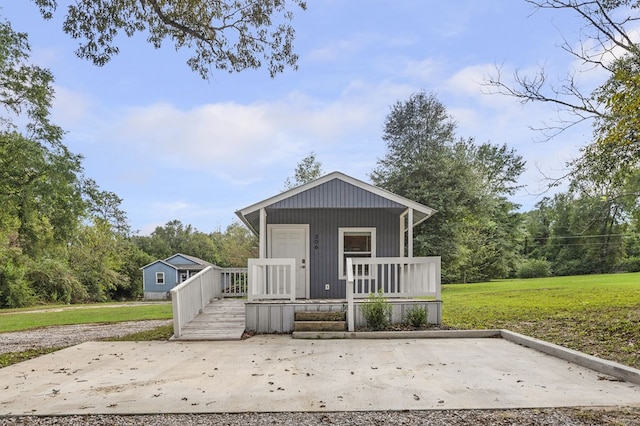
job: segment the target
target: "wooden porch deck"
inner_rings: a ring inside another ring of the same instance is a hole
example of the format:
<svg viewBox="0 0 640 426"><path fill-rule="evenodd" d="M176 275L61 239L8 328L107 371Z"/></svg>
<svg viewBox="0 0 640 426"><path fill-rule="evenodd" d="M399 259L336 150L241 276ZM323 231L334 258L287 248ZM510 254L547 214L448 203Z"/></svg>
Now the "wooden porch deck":
<svg viewBox="0 0 640 426"><path fill-rule="evenodd" d="M245 330L245 299L234 299L230 298L217 300L210 303L204 308L204 311L183 327L181 337L172 340L185 341L202 341L206 340L210 341L221 340L240 340Z"/></svg>

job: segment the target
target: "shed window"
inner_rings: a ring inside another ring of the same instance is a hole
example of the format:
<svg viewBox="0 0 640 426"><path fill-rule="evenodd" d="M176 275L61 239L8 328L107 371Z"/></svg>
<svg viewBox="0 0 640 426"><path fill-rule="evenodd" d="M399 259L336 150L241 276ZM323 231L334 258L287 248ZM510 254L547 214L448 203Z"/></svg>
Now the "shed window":
<svg viewBox="0 0 640 426"><path fill-rule="evenodd" d="M376 257L376 228L339 228L339 270L341 279L346 279L346 258L367 258ZM368 275L368 266L365 266L363 271L360 272L360 275Z"/></svg>
<svg viewBox="0 0 640 426"><path fill-rule="evenodd" d="M156 284L159 285L164 285L165 281L165 277L164 272L157 272L156 275Z"/></svg>

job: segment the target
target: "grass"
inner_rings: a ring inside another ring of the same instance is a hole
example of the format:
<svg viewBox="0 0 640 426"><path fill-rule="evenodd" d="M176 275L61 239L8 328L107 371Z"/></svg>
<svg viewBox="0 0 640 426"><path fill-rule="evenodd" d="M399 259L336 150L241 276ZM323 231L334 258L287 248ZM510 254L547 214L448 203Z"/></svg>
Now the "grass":
<svg viewBox="0 0 640 426"><path fill-rule="evenodd" d="M17 352L13 352L0 354L0 368L4 368L4 367L24 361L43 355L54 352L58 350L63 349L62 347L54 347L50 348L44 348L32 349L27 351Z"/></svg>
<svg viewBox="0 0 640 426"><path fill-rule="evenodd" d="M5 311L0 311L0 332L6 332L19 331L56 325L68 325L94 323L110 323L141 320L159 320L172 318L172 309L171 304L166 303L138 304L117 304L65 306L65 310L58 306L35 309L28 309Z"/></svg>
<svg viewBox="0 0 640 426"><path fill-rule="evenodd" d="M598 275L521 280L510 280L476 284L443 285L443 322L445 326L461 329L504 328L640 369L640 273L627 274Z"/></svg>
<svg viewBox="0 0 640 426"><path fill-rule="evenodd" d="M151 304L114 304L70 305L50 305L33 308L4 310L0 311L0 332L20 331L50 326L96 323L113 323L127 321L172 319L172 309L171 304L163 303L153 303ZM173 323L150 330L136 333L125 336L106 340L117 341L134 341L167 340L173 335ZM56 348L42 348L25 351L0 354L0 368L17 363L62 349L60 346Z"/></svg>
<svg viewBox="0 0 640 426"><path fill-rule="evenodd" d="M443 326L460 329L504 328L640 369L640 273L628 274L598 275L521 280L496 281L487 283L443 285ZM87 323L104 323L124 321L171 318L171 305L158 303L141 305L85 305L61 311L53 311L48 307L39 312L28 313L23 310L0 311L0 332L16 331L55 325ZM172 334L172 325L167 325L154 330L134 334L114 340L142 341L147 340L167 340ZM29 354L0 354L0 367L51 351L47 350L41 353Z"/></svg>
<svg viewBox="0 0 640 426"><path fill-rule="evenodd" d="M173 335L173 323L171 323L151 330L143 331L131 334L125 336L117 337L106 339L108 341L159 341L157 340L165 341L170 339Z"/></svg>

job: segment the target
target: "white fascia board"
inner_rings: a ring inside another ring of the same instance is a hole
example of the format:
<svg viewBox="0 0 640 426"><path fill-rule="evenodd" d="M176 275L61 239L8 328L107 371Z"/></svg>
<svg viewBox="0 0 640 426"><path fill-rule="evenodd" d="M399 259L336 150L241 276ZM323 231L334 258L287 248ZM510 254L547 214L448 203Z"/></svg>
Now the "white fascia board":
<svg viewBox="0 0 640 426"><path fill-rule="evenodd" d="M138 269L142 270L146 269L148 267L153 265L157 263L162 263L173 268L174 269L178 269L175 267L176 266L169 263L164 260L157 260L155 261L150 263Z"/></svg>

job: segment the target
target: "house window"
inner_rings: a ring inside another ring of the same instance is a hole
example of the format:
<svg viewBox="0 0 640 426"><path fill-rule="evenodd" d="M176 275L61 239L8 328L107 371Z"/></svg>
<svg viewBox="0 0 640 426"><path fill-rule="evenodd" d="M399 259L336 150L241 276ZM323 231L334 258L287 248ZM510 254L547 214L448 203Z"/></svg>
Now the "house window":
<svg viewBox="0 0 640 426"><path fill-rule="evenodd" d="M189 272L185 272L181 273L181 275L180 282L184 282L185 281L189 278L188 273Z"/></svg>
<svg viewBox="0 0 640 426"><path fill-rule="evenodd" d="M346 258L352 258L365 257L367 258L376 257L376 228L339 228L339 270L341 279L346 279ZM361 274L368 275L368 266L365 267Z"/></svg>
<svg viewBox="0 0 640 426"><path fill-rule="evenodd" d="M157 272L156 275L156 284L159 285L164 285L165 281L165 277L164 272Z"/></svg>

